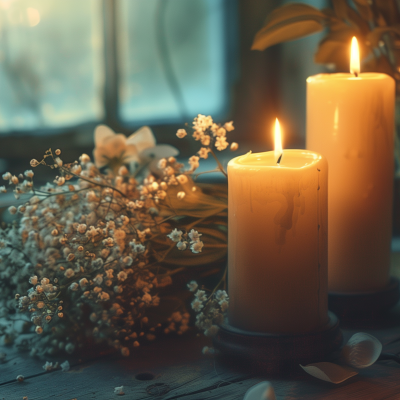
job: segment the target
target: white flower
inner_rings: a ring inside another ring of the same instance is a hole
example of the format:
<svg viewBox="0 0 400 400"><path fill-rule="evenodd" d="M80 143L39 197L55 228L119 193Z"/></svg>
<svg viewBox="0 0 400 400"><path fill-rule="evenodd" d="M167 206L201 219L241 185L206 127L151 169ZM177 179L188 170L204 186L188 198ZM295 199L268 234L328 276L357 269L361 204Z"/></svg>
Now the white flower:
<svg viewBox="0 0 400 400"><path fill-rule="evenodd" d="M75 275L75 273L73 269L72 268L68 268L64 273L64 275L66 278L70 278Z"/></svg>
<svg viewBox="0 0 400 400"><path fill-rule="evenodd" d="M219 303L221 308L222 313L223 312L226 312L229 306L229 303L225 300L224 300Z"/></svg>
<svg viewBox="0 0 400 400"><path fill-rule="evenodd" d="M228 295L225 290L217 290L215 296L215 298L219 301L223 301L227 299L228 299Z"/></svg>
<svg viewBox="0 0 400 400"><path fill-rule="evenodd" d="M204 243L202 241L198 241L193 243L190 248L192 252L197 254L198 253L202 252L202 247L203 249Z"/></svg>
<svg viewBox="0 0 400 400"><path fill-rule="evenodd" d="M187 284L187 286L191 292L194 292L198 287L198 285L196 281L193 280Z"/></svg>
<svg viewBox="0 0 400 400"><path fill-rule="evenodd" d="M115 293L119 294L123 292L123 287L120 285L115 285L113 289Z"/></svg>
<svg viewBox="0 0 400 400"><path fill-rule="evenodd" d="M114 394L120 395L124 395L125 393L123 391L123 386L119 386L121 387L115 387L114 390Z"/></svg>
<svg viewBox="0 0 400 400"><path fill-rule="evenodd" d="M226 141L226 137L224 136L218 136L216 139L215 143L215 147L220 151L224 150L228 147L229 143Z"/></svg>
<svg viewBox="0 0 400 400"><path fill-rule="evenodd" d="M219 327L216 325L212 325L209 329L205 330L204 335L208 337L212 337L216 335L218 333Z"/></svg>
<svg viewBox="0 0 400 400"><path fill-rule="evenodd" d="M78 283L74 282L69 286L69 289L72 291L77 291L79 287Z"/></svg>
<svg viewBox="0 0 400 400"><path fill-rule="evenodd" d="M53 365L52 362L50 362L46 361L45 365L43 365L43 369L46 371L51 371L53 369Z"/></svg>
<svg viewBox="0 0 400 400"><path fill-rule="evenodd" d="M109 294L105 292L100 292L98 295L99 300L106 301L108 301L110 298Z"/></svg>
<svg viewBox="0 0 400 400"><path fill-rule="evenodd" d="M199 290L195 293L195 297L200 301L202 301L202 302L207 300L207 297L204 290Z"/></svg>
<svg viewBox="0 0 400 400"><path fill-rule="evenodd" d="M59 177L55 179L54 182L56 184L59 186L62 186L65 182L65 178L63 177Z"/></svg>
<svg viewBox="0 0 400 400"><path fill-rule="evenodd" d="M184 199L184 198L186 195L187 194L183 191L181 191L177 193L177 198L180 200Z"/></svg>
<svg viewBox="0 0 400 400"><path fill-rule="evenodd" d="M185 137L187 134L186 130L184 129L179 129L176 134L177 137L181 139Z"/></svg>
<svg viewBox="0 0 400 400"><path fill-rule="evenodd" d="M233 125L233 121L231 121L224 124L225 131L226 130L228 132L229 132L235 129Z"/></svg>
<svg viewBox="0 0 400 400"><path fill-rule="evenodd" d="M41 280L41 284L42 286L47 285L51 282L50 281L48 278L44 278Z"/></svg>
<svg viewBox="0 0 400 400"><path fill-rule="evenodd" d="M0 192L3 193L7 193L7 190L5 186L0 186Z"/></svg>
<svg viewBox="0 0 400 400"><path fill-rule="evenodd" d="M193 229L189 232L189 234L188 235L192 242L198 242L200 240L200 236L202 236L202 234L201 234L197 231Z"/></svg>
<svg viewBox="0 0 400 400"><path fill-rule="evenodd" d="M177 244L178 251L179 250L181 251L186 250L188 243L189 242L183 241L179 241Z"/></svg>
<svg viewBox="0 0 400 400"><path fill-rule="evenodd" d="M14 206L10 206L8 209L9 213L13 215L15 215L17 211L17 208Z"/></svg>
<svg viewBox="0 0 400 400"><path fill-rule="evenodd" d="M155 139L149 128L147 128L151 134L139 139L144 139L142 143L138 147L135 138L135 134L133 134L128 138L123 134L117 134L110 128L104 125L100 125L96 127L94 134L95 138L95 148L93 152L94 159L96 167L100 168L113 163L117 164L118 169L122 165L130 162L139 161L138 153L145 148L155 146Z"/></svg>
<svg viewBox="0 0 400 400"><path fill-rule="evenodd" d="M232 142L230 148L231 151L236 151L239 147L238 143L234 142Z"/></svg>
<svg viewBox="0 0 400 400"><path fill-rule="evenodd" d="M176 177L177 181L181 184L184 184L188 182L188 179L186 175L180 175Z"/></svg>
<svg viewBox="0 0 400 400"><path fill-rule="evenodd" d="M198 151L198 153L200 157L201 158L206 159L208 158L208 154L210 151L210 149L203 147Z"/></svg>
<svg viewBox="0 0 400 400"><path fill-rule="evenodd" d="M226 135L226 131L223 127L219 127L215 132L215 135L219 137L224 137Z"/></svg>
<svg viewBox="0 0 400 400"><path fill-rule="evenodd" d="M149 304L150 303L152 298L150 294L149 293L145 293L142 298L142 302L143 301L147 304Z"/></svg>
<svg viewBox="0 0 400 400"><path fill-rule="evenodd" d="M199 312L203 307L203 306L202 302L196 299L191 303L191 305L193 310L197 312Z"/></svg>
<svg viewBox="0 0 400 400"><path fill-rule="evenodd" d="M29 279L29 283L33 284L31 285L36 285L38 282L38 277L36 276L31 276Z"/></svg>
<svg viewBox="0 0 400 400"><path fill-rule="evenodd" d="M212 138L208 135L203 135L201 138L201 142L203 146L209 146L211 139Z"/></svg>
<svg viewBox="0 0 400 400"><path fill-rule="evenodd" d="M42 334L43 332L43 328L40 326L36 326L35 331L37 334Z"/></svg>
<svg viewBox="0 0 400 400"><path fill-rule="evenodd" d="M168 237L174 242L179 242L181 240L183 232L175 228L169 235L166 236Z"/></svg>
<svg viewBox="0 0 400 400"><path fill-rule="evenodd" d="M158 163L158 167L159 169L163 169L166 168L167 164L167 160L164 158L163 158L159 160Z"/></svg>
<svg viewBox="0 0 400 400"><path fill-rule="evenodd" d="M93 280L93 282L97 285L101 285L103 281L103 276L100 274L98 274Z"/></svg>
<svg viewBox="0 0 400 400"><path fill-rule="evenodd" d="M86 232L87 226L86 224L79 224L77 228L77 232L83 234Z"/></svg>
<svg viewBox="0 0 400 400"><path fill-rule="evenodd" d="M189 158L189 163L191 167L191 171L192 171L196 170L199 166L199 157L197 156L193 156Z"/></svg>
<svg viewBox="0 0 400 400"><path fill-rule="evenodd" d="M126 272L122 271L120 271L117 275L118 280L123 281L125 281L127 279L127 275Z"/></svg>
<svg viewBox="0 0 400 400"><path fill-rule="evenodd" d="M82 278L81 280L80 278L79 284L81 288L85 288L88 284L88 280L86 278Z"/></svg>
<svg viewBox="0 0 400 400"><path fill-rule="evenodd" d="M3 180L9 180L13 177L12 176L10 172L7 172L2 175Z"/></svg>
<svg viewBox="0 0 400 400"><path fill-rule="evenodd" d="M79 162L80 161L82 165L84 165L90 162L91 161L89 156L87 154L83 153L79 158Z"/></svg>
<svg viewBox="0 0 400 400"><path fill-rule="evenodd" d="M68 361L66 359L66 361L60 364L60 366L63 372L67 372L70 368L70 365Z"/></svg>

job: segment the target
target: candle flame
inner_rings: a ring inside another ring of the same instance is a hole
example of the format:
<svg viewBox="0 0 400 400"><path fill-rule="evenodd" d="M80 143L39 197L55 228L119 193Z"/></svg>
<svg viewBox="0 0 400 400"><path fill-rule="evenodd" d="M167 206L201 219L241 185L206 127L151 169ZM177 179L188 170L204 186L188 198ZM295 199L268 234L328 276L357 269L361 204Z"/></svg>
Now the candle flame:
<svg viewBox="0 0 400 400"><path fill-rule="evenodd" d="M279 163L281 159L283 154L282 145L281 130L279 122L279 121L276 117L275 124L274 137L275 147L274 151L275 155L275 159L277 163Z"/></svg>
<svg viewBox="0 0 400 400"><path fill-rule="evenodd" d="M360 72L360 61L359 48L357 39L353 36L351 44L351 48L350 67L350 73L354 74L357 77Z"/></svg>

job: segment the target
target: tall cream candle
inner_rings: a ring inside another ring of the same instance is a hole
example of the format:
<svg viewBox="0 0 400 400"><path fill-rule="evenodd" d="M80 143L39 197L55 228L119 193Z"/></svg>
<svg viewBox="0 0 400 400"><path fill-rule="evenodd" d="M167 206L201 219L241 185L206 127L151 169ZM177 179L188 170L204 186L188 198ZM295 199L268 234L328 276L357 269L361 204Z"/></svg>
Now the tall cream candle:
<svg viewBox="0 0 400 400"><path fill-rule="evenodd" d="M392 219L393 158L395 83L391 77L378 73L366 73L358 74L356 69L354 74L322 74L307 78L307 149L321 153L328 159L329 167L329 290L335 292L370 292L382 289L389 281L390 250Z"/></svg>
<svg viewBox="0 0 400 400"><path fill-rule="evenodd" d="M279 165L274 152L249 154L235 158L228 163L228 208L229 212L228 261L228 286L230 298L229 322L232 326L249 331L292 334L315 331L323 327L328 322L327 307L327 162L320 154L303 150L284 150Z"/></svg>

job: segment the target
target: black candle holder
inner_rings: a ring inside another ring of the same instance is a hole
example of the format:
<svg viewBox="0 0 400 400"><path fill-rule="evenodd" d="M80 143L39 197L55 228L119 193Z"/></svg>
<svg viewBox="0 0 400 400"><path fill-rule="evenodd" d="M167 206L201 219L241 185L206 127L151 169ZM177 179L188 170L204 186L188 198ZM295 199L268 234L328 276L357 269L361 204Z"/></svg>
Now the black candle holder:
<svg viewBox="0 0 400 400"><path fill-rule="evenodd" d="M330 292L328 298L328 304L329 310L335 313L340 318L341 322L346 324L354 322L370 321L380 319L384 313L392 308L399 300L400 295L399 290L399 280L392 277L387 286L380 291L368 293L342 293Z"/></svg>
<svg viewBox="0 0 400 400"><path fill-rule="evenodd" d="M241 369L274 374L285 374L299 368L299 364L306 364L315 362L326 361L340 349L343 339L338 320L334 314L329 312L329 323L319 331L293 335L250 332L235 328L226 323L222 325L213 341L219 360L237 366Z"/></svg>

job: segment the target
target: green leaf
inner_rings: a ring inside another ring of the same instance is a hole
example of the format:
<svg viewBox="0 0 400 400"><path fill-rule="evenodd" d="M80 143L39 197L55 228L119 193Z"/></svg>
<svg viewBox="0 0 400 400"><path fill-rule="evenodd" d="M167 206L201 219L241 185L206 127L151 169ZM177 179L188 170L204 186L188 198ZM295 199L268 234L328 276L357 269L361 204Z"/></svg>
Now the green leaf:
<svg viewBox="0 0 400 400"><path fill-rule="evenodd" d="M377 8L379 13L383 18L379 25L381 26L388 25L394 25L399 22L400 16L398 5L396 0L374 0L374 4L375 4Z"/></svg>
<svg viewBox="0 0 400 400"><path fill-rule="evenodd" d="M350 49L351 39L354 35L359 37L358 31L353 28L347 26L347 27L336 30L332 30L320 43L314 58L314 62L321 64L335 64L337 69L341 71L348 71L349 69ZM363 40L359 40L361 56L363 56L369 51L363 45L364 41Z"/></svg>
<svg viewBox="0 0 400 400"><path fill-rule="evenodd" d="M370 6L368 2L368 0L354 0L355 6L359 14L364 20L369 22L373 20L373 14Z"/></svg>
<svg viewBox="0 0 400 400"><path fill-rule="evenodd" d="M319 32L323 30L327 17L323 12L315 8L305 4L287 4L275 10L269 15L263 28L255 36L252 46L252 50L263 50L275 44L296 39Z"/></svg>
<svg viewBox="0 0 400 400"><path fill-rule="evenodd" d="M192 191L193 183L191 182L188 184L169 187L166 199L160 202L160 209L167 213L174 214L178 216L188 216L198 218L205 218L219 213L227 209L227 185L215 185L213 189L202 185L196 184L197 191ZM177 194L181 191L184 191L186 196L182 199L178 199Z"/></svg>
<svg viewBox="0 0 400 400"><path fill-rule="evenodd" d="M368 34L366 38L370 43L371 47L378 47L382 36L386 33L393 33L399 36L400 36L400 26L390 26L386 27L380 27L376 28Z"/></svg>
<svg viewBox="0 0 400 400"><path fill-rule="evenodd" d="M347 19L347 15L348 15L347 11L348 7L347 2L346 0L333 0L333 4L334 10L336 14L339 18L344 20Z"/></svg>

